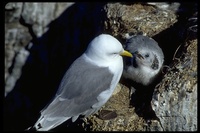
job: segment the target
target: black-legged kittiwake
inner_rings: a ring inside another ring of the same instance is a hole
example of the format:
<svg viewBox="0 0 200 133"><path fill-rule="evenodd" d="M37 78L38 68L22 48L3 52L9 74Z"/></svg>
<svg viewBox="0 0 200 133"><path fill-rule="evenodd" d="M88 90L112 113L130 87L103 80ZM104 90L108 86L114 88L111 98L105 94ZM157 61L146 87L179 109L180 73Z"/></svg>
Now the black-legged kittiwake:
<svg viewBox="0 0 200 133"><path fill-rule="evenodd" d="M116 86L119 81L122 74L123 68L123 60L121 56L127 56L132 57L132 54L124 50L121 43L117 39L110 35L106 34L101 34L92 40L88 46L87 50L78 58L74 61L68 70L67 70L53 99L41 112L41 116L37 121L34 126L38 131L47 131L52 129L56 127L71 118L73 122L76 121L80 114L86 117L98 111L107 101L111 96Z"/></svg>
<svg viewBox="0 0 200 133"><path fill-rule="evenodd" d="M159 47L157 42L151 38L141 35L135 35L128 38L127 37L127 41L125 44L125 49L129 51L133 54L133 58L130 59L126 58L124 60L124 66L123 77L124 77L131 80L143 85L147 86L147 85L151 84L160 71L163 65L164 59L164 55L162 49Z"/></svg>
<svg viewBox="0 0 200 133"><path fill-rule="evenodd" d="M152 108L151 103L152 96L156 85L160 80L162 75L160 73L163 66L164 59L164 55L161 48L159 46L157 42L151 38L147 36L141 35L133 35L125 38L127 39L127 40L125 44L125 49L132 53L133 54L133 58L129 59L129 58L124 57L124 67L123 76L122 76L125 80L126 85L129 87L130 91L129 95L130 97L130 103L129 101L130 106L134 106L135 110L135 113L137 113L137 115L142 117L146 120L152 119L156 118L155 113Z"/></svg>

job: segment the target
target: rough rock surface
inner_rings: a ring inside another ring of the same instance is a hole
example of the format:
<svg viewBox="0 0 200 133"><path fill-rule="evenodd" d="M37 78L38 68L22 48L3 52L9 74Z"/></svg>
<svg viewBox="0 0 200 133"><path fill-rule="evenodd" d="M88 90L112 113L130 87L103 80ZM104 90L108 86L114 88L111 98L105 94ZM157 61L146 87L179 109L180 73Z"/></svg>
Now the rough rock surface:
<svg viewBox="0 0 200 133"><path fill-rule="evenodd" d="M29 44L32 38L33 39L39 37L46 32L48 28L48 24L55 19L68 7L74 3L23 3L19 2L17 3L7 3L5 6L5 79L6 83L5 92L5 96L13 89L16 82L19 78L21 74L21 70L29 54L29 50L33 43ZM26 46L30 46L27 48L26 50ZM19 55L19 58L15 58L18 57Z"/></svg>
<svg viewBox="0 0 200 133"><path fill-rule="evenodd" d="M5 79L6 83L5 88L5 96L12 90L15 84L17 79L20 77L21 73L21 69L24 64L29 52L24 49L25 46L30 42L31 38L31 36L29 32L27 27L23 26L19 23L21 13L23 4L21 3L10 3L6 5L5 8L7 10L5 13L5 48ZM16 63L14 65L13 63L14 59ZM14 71L13 72L11 68L13 68ZM14 58L18 56L19 58ZM21 55L22 58L20 58Z"/></svg>
<svg viewBox="0 0 200 133"><path fill-rule="evenodd" d="M87 3L22 3L8 3L5 7L5 90L4 127L6 131L15 130L21 131L32 125L37 119L39 111L46 105L55 91L64 71L66 70L73 60L79 56L85 49L88 43L96 34L103 33L108 33L116 37L123 43L127 33L136 34L144 34L155 39L161 47L165 55L165 63L170 68L165 72L159 85L154 92L151 103L152 106L158 119L147 121L137 113L134 106L130 108L129 88L121 83L117 86L119 92L112 96L102 109L96 114L84 119L80 124L84 130L101 131L160 131L164 130L173 131L192 131L197 130L197 46L197 38L187 40L186 30L195 28L195 26L188 25L188 20L195 9L195 3L179 3L166 6L151 4L129 2L131 3L112 3L102 4L97 3L93 4ZM106 120L99 119L102 110L108 110L115 111L105 115ZM65 126L60 129L61 131L70 129ZM180 56L175 57L179 60L174 60L174 53ZM180 44L182 48L176 52ZM192 21L198 19L191 18ZM74 126L72 126L71 130L74 130Z"/></svg>
<svg viewBox="0 0 200 133"><path fill-rule="evenodd" d="M129 89L125 86L121 84L120 83L121 89L122 90L118 93L112 96L108 101L101 109L98 113L87 118L85 118L86 125L90 124L89 128L85 130L98 131L145 131L145 127L148 125L145 125L144 119L141 117L140 117L135 113L134 108L131 108L129 104ZM101 119L98 117L101 115L101 111L105 110L114 111L115 111L118 117L111 119L108 116L107 120Z"/></svg>
<svg viewBox="0 0 200 133"><path fill-rule="evenodd" d="M24 23L32 26L33 33L38 37L39 37L45 33L48 29L48 24L49 26L50 22L57 18L59 16L60 16L63 11L74 3L24 3L23 5L23 9L21 15L24 21ZM30 14L32 15L27 15ZM52 10L49 10L50 9Z"/></svg>
<svg viewBox="0 0 200 133"><path fill-rule="evenodd" d="M132 33L136 34L138 33L142 33L148 36L153 36L164 30L168 28L172 25L177 21L177 16L175 13L176 10L165 10L159 9L151 5L138 3L130 3L126 2L128 3L108 3L105 7L105 8L107 15L107 19L105 22L105 29L107 29L112 35L117 36L120 38L125 38L127 32L128 33Z"/></svg>
<svg viewBox="0 0 200 133"><path fill-rule="evenodd" d="M155 90L152 101L152 106L163 127L165 131L196 131L197 129L197 100L198 102L197 95L197 39L193 40L188 40L185 45L185 47L186 51L183 53L182 57L175 59L177 60L164 76L163 80L161 82L159 87ZM155 125L151 127L153 131L157 128L154 127L161 125Z"/></svg>

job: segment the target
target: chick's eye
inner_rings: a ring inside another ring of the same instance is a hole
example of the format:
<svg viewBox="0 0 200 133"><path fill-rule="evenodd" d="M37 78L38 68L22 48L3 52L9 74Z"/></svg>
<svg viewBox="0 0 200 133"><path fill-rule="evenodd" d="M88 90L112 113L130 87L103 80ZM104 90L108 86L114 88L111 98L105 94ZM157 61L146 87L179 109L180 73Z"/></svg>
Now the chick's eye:
<svg viewBox="0 0 200 133"><path fill-rule="evenodd" d="M145 56L146 58L149 57L149 54L146 54Z"/></svg>

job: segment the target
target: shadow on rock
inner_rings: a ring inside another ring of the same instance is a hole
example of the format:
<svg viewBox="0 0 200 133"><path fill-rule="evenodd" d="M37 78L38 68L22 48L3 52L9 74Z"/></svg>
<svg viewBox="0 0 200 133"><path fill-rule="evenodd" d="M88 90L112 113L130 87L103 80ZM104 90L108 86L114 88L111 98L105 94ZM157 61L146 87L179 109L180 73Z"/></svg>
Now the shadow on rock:
<svg viewBox="0 0 200 133"><path fill-rule="evenodd" d="M51 99L53 95L54 95L65 72L74 60L82 54L85 50L89 42L96 36L102 32L103 26L103 19L105 14L101 10L104 4L105 3L76 3L68 8L56 19L49 24L49 30L43 35L39 38L37 38L33 35L33 39L32 41L33 45L30 49L26 48L31 52L22 70L22 74L16 83L14 89L7 96L4 101L4 131L21 131L31 126L35 123L39 116L39 112ZM27 25L31 34L31 25ZM20 21L23 23L23 20Z"/></svg>

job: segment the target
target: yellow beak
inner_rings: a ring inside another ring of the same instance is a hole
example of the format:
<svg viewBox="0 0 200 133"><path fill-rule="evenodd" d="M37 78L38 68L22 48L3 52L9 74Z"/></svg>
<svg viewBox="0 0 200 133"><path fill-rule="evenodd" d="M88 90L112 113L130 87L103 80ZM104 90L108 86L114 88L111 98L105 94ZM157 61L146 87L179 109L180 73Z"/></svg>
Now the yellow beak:
<svg viewBox="0 0 200 133"><path fill-rule="evenodd" d="M122 56L133 57L133 55L129 52L125 50L121 53L119 54Z"/></svg>

